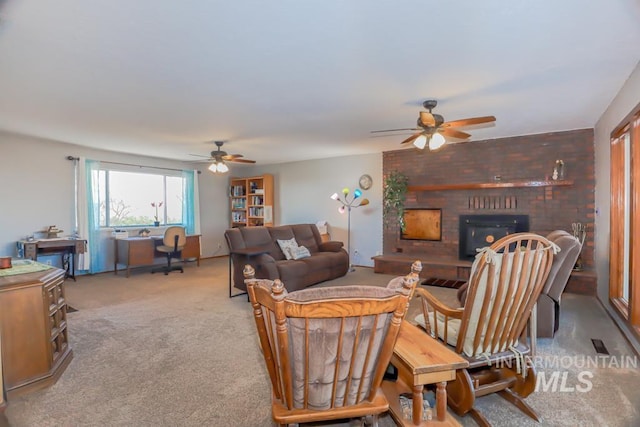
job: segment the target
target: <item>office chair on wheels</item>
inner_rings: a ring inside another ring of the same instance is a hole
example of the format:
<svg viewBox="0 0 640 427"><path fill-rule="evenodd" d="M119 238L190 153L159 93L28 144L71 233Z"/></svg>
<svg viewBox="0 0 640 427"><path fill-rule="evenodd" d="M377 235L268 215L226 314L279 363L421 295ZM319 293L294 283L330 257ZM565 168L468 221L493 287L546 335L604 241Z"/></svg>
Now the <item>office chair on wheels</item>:
<svg viewBox="0 0 640 427"><path fill-rule="evenodd" d="M184 271L182 265L172 266L171 263L172 258L181 258L181 253L186 243L186 233L184 227L178 226L170 226L165 231L163 239L163 244L156 247L156 250L160 252L166 253L167 259L167 265L162 267L152 269L152 273L162 271L166 276L170 271L179 270L182 274Z"/></svg>

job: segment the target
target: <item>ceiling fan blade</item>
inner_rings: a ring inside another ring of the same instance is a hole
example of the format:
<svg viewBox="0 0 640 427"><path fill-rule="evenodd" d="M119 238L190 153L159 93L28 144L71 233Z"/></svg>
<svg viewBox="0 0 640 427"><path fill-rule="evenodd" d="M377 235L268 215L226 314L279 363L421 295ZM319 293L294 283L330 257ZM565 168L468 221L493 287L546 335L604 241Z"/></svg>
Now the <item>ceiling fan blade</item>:
<svg viewBox="0 0 640 427"><path fill-rule="evenodd" d="M206 156L197 154L188 154L191 156L206 158L208 158L206 159L210 158L210 156Z"/></svg>
<svg viewBox="0 0 640 427"><path fill-rule="evenodd" d="M226 159L224 160L228 162L243 163L250 163L252 164L257 162L253 160L242 159L238 158L234 158L232 159Z"/></svg>
<svg viewBox="0 0 640 427"><path fill-rule="evenodd" d="M238 158L244 157L243 155L239 154L229 154L221 156L223 157L221 158L225 160L230 160Z"/></svg>
<svg viewBox="0 0 640 427"><path fill-rule="evenodd" d="M387 132L406 131L415 131L420 130L422 129L414 128L402 128L398 129L394 129L380 130L370 131L370 133L380 133Z"/></svg>
<svg viewBox="0 0 640 427"><path fill-rule="evenodd" d="M436 126L436 119L432 113L424 111L422 111L421 110L419 119L423 126L432 126L430 127Z"/></svg>
<svg viewBox="0 0 640 427"><path fill-rule="evenodd" d="M461 139L466 139L471 137L471 135L465 132L450 128L446 129L439 129L439 131L438 132L445 136Z"/></svg>
<svg viewBox="0 0 640 427"><path fill-rule="evenodd" d="M417 132L419 133L414 134L408 138L401 142L401 144L405 144L410 143L412 142L422 134L422 132Z"/></svg>
<svg viewBox="0 0 640 427"><path fill-rule="evenodd" d="M441 127L445 128L466 126L479 124L488 123L496 121L496 118L493 116L482 116L484 117L479 117L463 119L451 121L446 122L441 125Z"/></svg>

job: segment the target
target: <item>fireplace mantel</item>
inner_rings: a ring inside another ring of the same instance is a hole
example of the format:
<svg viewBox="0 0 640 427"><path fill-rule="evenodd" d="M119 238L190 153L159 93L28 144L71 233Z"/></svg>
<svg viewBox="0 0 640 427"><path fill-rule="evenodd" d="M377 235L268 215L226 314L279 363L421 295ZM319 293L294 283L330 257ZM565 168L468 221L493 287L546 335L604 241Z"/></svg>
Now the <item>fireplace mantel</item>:
<svg viewBox="0 0 640 427"><path fill-rule="evenodd" d="M574 184L574 180L546 180L540 181L529 180L525 181L511 181L513 182L500 181L480 183L439 184L433 185L408 185L408 191L432 191L455 190L466 190L483 189L506 188L544 187L563 186L570 186Z"/></svg>

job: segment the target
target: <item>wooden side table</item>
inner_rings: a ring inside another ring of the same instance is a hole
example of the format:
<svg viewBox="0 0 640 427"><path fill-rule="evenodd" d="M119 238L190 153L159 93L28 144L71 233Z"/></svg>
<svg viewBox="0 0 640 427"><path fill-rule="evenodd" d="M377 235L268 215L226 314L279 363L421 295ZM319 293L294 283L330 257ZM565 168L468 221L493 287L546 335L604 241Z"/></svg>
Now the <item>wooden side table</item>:
<svg viewBox="0 0 640 427"><path fill-rule="evenodd" d="M456 370L468 367L468 361L420 329L405 320L402 324L394 350L391 362L398 370L398 379L394 381L384 381L382 387L383 391L389 402L391 415L399 426L457 426L461 425L447 411L446 382L455 379ZM436 384L436 409L434 419L429 421L422 421L423 401L423 389L426 384ZM412 421L403 418L399 398L401 393L411 393L413 405Z"/></svg>

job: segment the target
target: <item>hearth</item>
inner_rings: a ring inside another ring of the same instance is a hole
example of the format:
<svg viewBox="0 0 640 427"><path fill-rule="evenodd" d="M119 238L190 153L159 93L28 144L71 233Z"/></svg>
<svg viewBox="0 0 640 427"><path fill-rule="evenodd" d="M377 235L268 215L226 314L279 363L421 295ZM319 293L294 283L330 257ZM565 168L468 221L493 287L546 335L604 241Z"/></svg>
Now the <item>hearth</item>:
<svg viewBox="0 0 640 427"><path fill-rule="evenodd" d="M529 215L460 215L459 220L459 259L464 260L473 259L477 253L477 249L490 245L501 238L512 233L529 231Z"/></svg>

